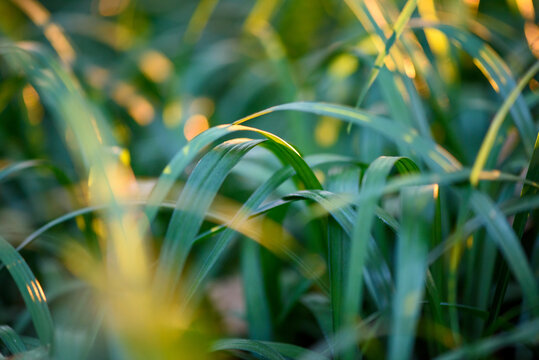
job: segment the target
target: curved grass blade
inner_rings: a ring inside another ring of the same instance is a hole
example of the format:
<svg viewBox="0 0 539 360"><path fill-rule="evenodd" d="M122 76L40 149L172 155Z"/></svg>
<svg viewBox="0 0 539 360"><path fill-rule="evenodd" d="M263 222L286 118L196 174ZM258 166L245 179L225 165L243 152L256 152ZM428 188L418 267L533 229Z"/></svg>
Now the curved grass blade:
<svg viewBox="0 0 539 360"><path fill-rule="evenodd" d="M374 82L384 63L386 57L389 53L393 45L399 38L404 29L406 24L412 15L417 5L418 0L408 0L404 6L393 26L391 36L387 39L383 38L382 41L385 41L385 45L383 51L379 52L379 53L370 72L367 82L363 87L356 103L356 108L360 107L368 91ZM347 1L348 6L353 7L353 2Z"/></svg>
<svg viewBox="0 0 539 360"><path fill-rule="evenodd" d="M370 293L373 298L378 309L384 309L389 305L393 288L391 274L387 265L381 254L377 244L370 236L369 241L367 246L368 258L365 265L366 269L364 273L366 283ZM307 190L287 195L284 199L306 199L317 202L320 205L331 215L350 237L353 232L353 226L356 215L350 206L342 206L342 196L337 195L326 191ZM342 310L335 309L333 311L342 312ZM337 202L337 207L333 204ZM342 307L342 303L337 306Z"/></svg>
<svg viewBox="0 0 539 360"><path fill-rule="evenodd" d="M165 198L174 183L185 169L205 147L227 135L231 135L238 132L249 131L257 133L263 136L277 144L283 145L288 150L281 150L281 156L293 160L292 165L297 165L296 170L298 175L303 174L303 180L306 186L316 188L321 187L315 176L308 171L295 160L294 154L299 155L295 149L279 137L268 132L247 126L226 124L211 128L195 137L179 151L176 154L164 169L152 191L145 211L150 223L155 219L159 205Z"/></svg>
<svg viewBox="0 0 539 360"><path fill-rule="evenodd" d="M40 284L33 274L25 261L21 256L5 239L0 236L0 260L6 267L11 276L14 280L22 296L27 308L31 315L35 329L42 344L46 346L52 344L54 333L54 329L52 319L45 296Z"/></svg>
<svg viewBox="0 0 539 360"><path fill-rule="evenodd" d="M39 159L35 160L30 160L13 163L6 166L0 169L0 183L8 179L16 173L30 169L38 168L42 168L50 170L58 182L62 185L68 185L72 183L66 173L56 166L48 161ZM73 193L70 194L75 197Z"/></svg>
<svg viewBox="0 0 539 360"><path fill-rule="evenodd" d="M184 301L189 302L198 290L203 282L224 252L228 247L235 233L234 229L237 225L246 221L270 194L277 189L280 185L294 174L294 168L290 165L277 171L263 184L257 188L230 222L231 226L227 227L220 236L216 243L211 249L210 253L205 256L202 264L195 265L195 270L192 277L188 279L186 288L187 294ZM339 156L327 155L320 155L305 158L307 165L300 164L298 157L296 167L305 166L312 168L331 163L339 163L348 164L355 163L351 159Z"/></svg>
<svg viewBox="0 0 539 360"><path fill-rule="evenodd" d="M478 215L455 229L454 233L448 237L445 241L430 252L428 261L429 265L435 262L437 259L454 246L461 243L465 239L481 227L482 223L480 216ZM527 212L539 207L539 196L537 195L519 199L521 201L512 201L510 200L500 205L500 211L506 216L514 215L520 212Z"/></svg>
<svg viewBox="0 0 539 360"><path fill-rule="evenodd" d="M28 169L38 167L46 164L46 161L42 160L30 160L28 161L19 162L17 163L8 165L0 169L0 182L3 181L14 173Z"/></svg>
<svg viewBox="0 0 539 360"><path fill-rule="evenodd" d="M537 335L539 332L539 319L534 319L522 325L511 331L500 334L480 341L474 344L464 346L455 350L437 357L436 360L446 360L480 358L488 357L491 354L497 350L515 344L520 344L524 343L537 344Z"/></svg>
<svg viewBox="0 0 539 360"><path fill-rule="evenodd" d="M539 61L532 66L520 80L517 85L506 98L501 108L497 112L490 126L484 139L472 168L470 176L470 181L473 186L477 185L479 180L479 176L490 154L499 131L510 109L516 101L524 88L533 77L539 70Z"/></svg>
<svg viewBox="0 0 539 360"><path fill-rule="evenodd" d="M232 168L241 158L246 153L261 142L260 140L242 140L244 141L224 143L215 148L215 150L207 154L199 163L189 178L178 200L167 230L160 254L157 271L158 286L166 286L168 295L173 292L178 284L181 273L190 250L207 211L226 176Z"/></svg>
<svg viewBox="0 0 539 360"><path fill-rule="evenodd" d="M260 356L264 359L271 360L287 360L279 352L266 344L262 342L253 340L239 339L222 339L214 342L211 348L212 351L233 350L238 350L250 352L256 354Z"/></svg>
<svg viewBox="0 0 539 360"><path fill-rule="evenodd" d="M215 342L212 347L213 351L235 349L253 352L263 356L265 356L258 351L265 351L258 348L258 346L263 345L277 352L286 358L295 359L300 359L298 358L313 360L328 360L329 358L316 352L295 345L277 342L261 341L257 341L242 339L223 339Z"/></svg>
<svg viewBox="0 0 539 360"><path fill-rule="evenodd" d="M392 121L386 118L372 115L366 112L356 109L340 105L312 102L297 102L275 106L246 117L235 122L234 124L240 124L247 121L275 111L293 110L338 118L376 131L388 138L397 144L407 147L416 152L418 156L422 157L428 165L434 169L449 172L460 170L462 165L449 153L431 140L424 138L418 134L416 130L399 122Z"/></svg>
<svg viewBox="0 0 539 360"><path fill-rule="evenodd" d="M165 278L167 273L172 275L171 284L173 289L178 281L186 259L204 215L218 189L233 166L240 160L242 156L255 146L261 144L262 140L244 141L238 139L221 145L216 148L223 150L208 153L200 162L189 179L177 203L179 211L175 211L169 225L161 253L158 270L160 276ZM283 140L273 134L260 130L243 126L232 126L236 129L256 131L270 140L265 145L279 158L284 162L291 164L300 178L308 188L322 188L312 170L305 163L297 151ZM290 257L294 254L285 249ZM183 209L191 209L184 212Z"/></svg>
<svg viewBox="0 0 539 360"><path fill-rule="evenodd" d="M26 347L24 343L18 334L10 327L6 325L2 325L0 328L0 339L11 353L14 354L20 353L26 351Z"/></svg>
<svg viewBox="0 0 539 360"><path fill-rule="evenodd" d="M150 195L145 211L150 223L154 220L158 212L159 206L163 201L174 183L185 169L205 147L209 145L213 142L229 134L231 130L226 126L220 126L211 128L194 138L179 151L167 165L160 176Z"/></svg>
<svg viewBox="0 0 539 360"><path fill-rule="evenodd" d="M368 194L365 194L366 198L375 197L396 192L405 187L438 184L439 186L457 184L466 182L469 178L470 172L469 168L445 174L435 173L409 174L397 177L388 181L385 186ZM514 175L500 172L496 170L494 171L483 171L479 177L483 180L505 182L523 182L535 188L539 187L538 183L524 179ZM339 203L334 203L333 209L337 209L344 206L358 202L358 195L348 197ZM322 215L318 212L317 216Z"/></svg>
<svg viewBox="0 0 539 360"><path fill-rule="evenodd" d="M454 41L466 52L473 58L475 63L489 81L494 89L499 92L502 97L507 98L516 85L508 66L492 48L473 35L448 24L433 22L418 21L411 25L412 27L425 28L434 28L440 30L449 38ZM535 126L528 106L522 96L518 96L510 111L518 129L527 154L531 156L533 150L534 138L537 131Z"/></svg>
<svg viewBox="0 0 539 360"><path fill-rule="evenodd" d="M329 358L318 353L295 345L283 343L275 342L269 342L263 341L262 343L274 349L280 353L288 358L295 359L303 358L307 358L311 360L329 360Z"/></svg>

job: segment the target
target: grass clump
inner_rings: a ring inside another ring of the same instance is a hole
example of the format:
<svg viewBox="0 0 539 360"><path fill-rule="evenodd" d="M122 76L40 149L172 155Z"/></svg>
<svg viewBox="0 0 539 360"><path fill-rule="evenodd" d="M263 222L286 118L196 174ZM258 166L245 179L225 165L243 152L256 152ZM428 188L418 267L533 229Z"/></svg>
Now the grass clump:
<svg viewBox="0 0 539 360"><path fill-rule="evenodd" d="M11 0L0 3L0 140L0 285L0 359L169 359L183 358L344 359L375 358L401 359L536 358L539 323L537 192L539 186L537 29L534 3L522 0L506 2L409 0L359 1L256 1L249 7L237 0L167 1L96 0L79 2Z"/></svg>

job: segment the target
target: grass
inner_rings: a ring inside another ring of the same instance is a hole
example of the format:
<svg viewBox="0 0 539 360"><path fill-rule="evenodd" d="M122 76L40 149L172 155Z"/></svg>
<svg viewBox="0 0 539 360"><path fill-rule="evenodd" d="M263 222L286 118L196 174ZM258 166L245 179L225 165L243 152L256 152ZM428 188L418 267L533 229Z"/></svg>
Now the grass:
<svg viewBox="0 0 539 360"><path fill-rule="evenodd" d="M489 2L485 1L301 1L258 0L251 7L238 0L168 2L121 1L39 2L35 0L11 0L0 3L0 269L0 359L230 359L402 359L537 358L539 317L539 248L537 220L539 178L537 116L539 93L535 10L532 1Z"/></svg>

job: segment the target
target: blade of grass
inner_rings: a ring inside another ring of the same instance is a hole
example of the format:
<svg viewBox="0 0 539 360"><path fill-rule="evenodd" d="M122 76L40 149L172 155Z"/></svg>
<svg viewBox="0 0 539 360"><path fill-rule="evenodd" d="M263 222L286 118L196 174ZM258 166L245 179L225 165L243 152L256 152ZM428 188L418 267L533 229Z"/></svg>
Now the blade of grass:
<svg viewBox="0 0 539 360"><path fill-rule="evenodd" d="M20 353L26 351L26 347L24 343L18 334L10 327L6 325L2 325L0 328L0 339L11 353L14 354Z"/></svg>
<svg viewBox="0 0 539 360"><path fill-rule="evenodd" d="M348 267L348 259L345 255L349 253L349 244L346 240L344 230L334 219L330 219L328 226L328 263L330 282L330 297L331 303L332 325L333 334L335 334L341 329L343 317L342 309L343 297L343 289L342 285L345 280L345 271Z"/></svg>
<svg viewBox="0 0 539 360"><path fill-rule="evenodd" d="M246 153L261 142L260 140L243 140L238 142L223 143L203 157L189 178L178 200L167 230L160 254L156 276L156 285L167 294L175 293L184 265L206 213L225 178L232 168L241 158Z"/></svg>
<svg viewBox="0 0 539 360"><path fill-rule="evenodd" d="M535 319L517 327L511 331L502 333L498 335L481 340L476 343L464 346L455 350L437 357L436 360L445 360L479 358L487 357L496 351L512 344L526 343L537 344L537 335L539 332L539 319Z"/></svg>
<svg viewBox="0 0 539 360"><path fill-rule="evenodd" d="M40 284L33 274L25 261L21 256L5 239L0 236L0 260L6 267L11 276L14 280L22 296L27 308L31 315L35 328L42 345L47 346L52 344L54 335L54 328L51 315L49 310L45 296Z"/></svg>
<svg viewBox="0 0 539 360"><path fill-rule="evenodd" d="M410 27L425 28L434 28L440 30L449 38L456 43L473 58L475 63L489 81L496 92L499 92L502 97L507 99L516 86L516 83L507 65L499 55L489 46L484 43L474 35L448 24L435 22L416 21L410 23ZM514 106L510 107L510 112L519 131L521 139L528 155L531 156L533 150L534 138L536 133L536 129L529 108L521 95L515 101Z"/></svg>
<svg viewBox="0 0 539 360"><path fill-rule="evenodd" d="M472 171L470 175L470 181L473 186L477 186L479 179L479 175L483 168L490 154L499 131L509 111L517 99L524 88L533 77L539 70L539 61L532 66L520 80L515 88L513 89L504 102L502 106L498 111L493 119L481 146L472 168Z"/></svg>
<svg viewBox="0 0 539 360"><path fill-rule="evenodd" d="M367 287L378 309L385 309L390 302L393 286L389 268L382 256L377 244L372 237L369 237L367 248L368 256L367 254L366 269L364 274ZM351 207L345 207L332 205L335 201L340 204L341 197L326 191L305 190L292 194L287 195L285 199L308 199L316 202L332 215L332 216L349 236L353 233L355 214ZM336 309L337 313L343 310ZM338 304L339 308L344 305Z"/></svg>
<svg viewBox="0 0 539 360"><path fill-rule="evenodd" d="M177 284L186 259L204 215L217 191L226 176L231 169L242 157L246 153L262 141L240 142L238 145L238 140L223 144L217 148L223 148L227 155L211 152L203 158L193 173L189 178L185 188L178 200L178 209L185 209L190 208L189 212L183 211L175 211L169 225L160 258L160 264L158 268L159 276L164 278L167 273L173 274L170 285L174 288ZM320 184L312 171L301 158L295 149L278 137L270 133L257 129L240 126L233 126L237 129L255 131L264 136L269 140L266 145L282 162L291 164L307 188L321 188ZM175 174L179 174L179 169L175 169ZM288 251L288 255L294 255ZM189 204L196 204L196 207Z"/></svg>
<svg viewBox="0 0 539 360"><path fill-rule="evenodd" d="M530 304L534 304L539 298L539 291L535 277L524 252L515 233L508 224L503 213L499 210L485 194L474 190L471 195L471 205L477 215L481 216L487 230L495 241L512 271L520 286L525 298Z"/></svg>
<svg viewBox="0 0 539 360"><path fill-rule="evenodd" d="M489 317L485 326L486 334L491 334L493 329L493 325L498 315L505 296L510 274L507 262L502 262L498 270L498 274L496 280L496 290L490 306ZM539 181L539 137L538 135L533 154L529 164L526 179L534 182ZM520 212L514 218L512 227L516 235L520 240L522 238L529 214L529 210L528 211ZM537 194L537 189L526 184L524 184L521 193L521 199L530 197Z"/></svg>
<svg viewBox="0 0 539 360"><path fill-rule="evenodd" d="M431 226L434 214L434 204L433 187L418 187L404 189L402 193L402 223L396 250L396 291L392 306L391 330L389 341L389 359L409 359L412 353L413 341L424 291L424 284L427 268L427 256L429 239L432 231Z"/></svg>
<svg viewBox="0 0 539 360"><path fill-rule="evenodd" d="M246 310L249 335L250 339L263 340L271 340L273 337L273 322L267 295L264 285L264 281L261 267L260 250L259 246L254 242L248 240L243 242L241 257L241 266L244 288L244 293L246 305Z"/></svg>
<svg viewBox="0 0 539 360"><path fill-rule="evenodd" d="M273 174L264 184L260 185L257 189L242 206L242 207L231 221L231 226L225 229L207 255L203 257L203 263L198 263L194 265L195 270L187 281L185 301L187 304L200 288L204 280L212 270L227 248L229 247L237 225L247 220L269 195L273 192L285 181L294 174L294 168L289 165ZM326 164L333 163L352 163L351 159L335 156L320 155L311 157L305 159L308 167L313 168ZM300 166L306 166L299 163L300 159L298 158L296 168Z"/></svg>
<svg viewBox="0 0 539 360"><path fill-rule="evenodd" d="M352 327L358 315L361 315L363 289L362 285L363 275L363 270L368 254L367 248L372 226L375 208L379 198L374 196L368 197L364 196L377 191L385 186L385 181L393 167L395 167L404 172L419 172L417 166L410 160L406 158L394 157L379 157L373 162L369 166L364 176L363 181L359 195L358 208L351 236L351 243L348 258L348 267L343 285L344 287L343 293L342 314L343 316L342 323L345 328ZM346 354L345 358L351 359L355 357L354 353L351 349L350 352Z"/></svg>
<svg viewBox="0 0 539 360"><path fill-rule="evenodd" d="M418 156L422 157L428 165L434 169L449 172L455 171L461 169L461 164L449 153L434 142L419 135L415 129L398 122L392 121L384 117L376 116L360 110L344 106L332 104L309 102L298 102L275 106L251 115L237 121L233 124L240 124L247 121L275 111L293 110L333 117L372 129L388 138L397 144L405 146L416 152Z"/></svg>
<svg viewBox="0 0 539 360"><path fill-rule="evenodd" d="M226 124L211 128L194 138L179 151L176 154L164 169L152 191L145 211L150 223L154 220L157 214L158 206L165 198L174 183L185 169L199 154L203 149L212 143L226 136L242 132L249 131L257 133L276 143L284 146L288 149L281 156L285 157L292 161L291 165L297 164L296 171L300 174L304 175L303 180L306 186L315 188L320 186L314 175L310 173L294 159L294 154L299 155L296 150L282 139L268 132L254 128L246 126Z"/></svg>
<svg viewBox="0 0 539 360"><path fill-rule="evenodd" d="M265 342L261 342L276 350L284 356L293 359L298 359L302 357L306 357L312 360L329 360L329 358L318 353L295 345L283 343L273 342Z"/></svg>
<svg viewBox="0 0 539 360"><path fill-rule="evenodd" d="M212 351L234 350L238 350L251 352L260 356L264 359L271 360L287 360L279 352L268 345L262 342L253 340L239 339L222 339L214 342L211 348Z"/></svg>
<svg viewBox="0 0 539 360"><path fill-rule="evenodd" d="M386 57L389 53L393 45L399 38L405 27L405 26L415 10L418 0L408 0L399 15L392 28L392 32L389 38L386 41L385 37L381 39L385 44L383 51L379 52L375 60L373 67L370 72L366 83L363 87L356 103L356 108L360 107L368 91L376 79L377 76L384 63ZM358 7L353 1L347 0L346 2L349 7L354 8Z"/></svg>
<svg viewBox="0 0 539 360"><path fill-rule="evenodd" d="M480 216L476 216L456 228L452 235L451 235L441 244L431 251L429 255L429 264L431 264L435 261L447 251L453 247L461 243L481 227L482 223ZM522 198L520 202L515 203L515 201L508 201L501 205L500 206L500 210L506 217L521 212L526 212L539 207L539 196L531 196L528 198Z"/></svg>

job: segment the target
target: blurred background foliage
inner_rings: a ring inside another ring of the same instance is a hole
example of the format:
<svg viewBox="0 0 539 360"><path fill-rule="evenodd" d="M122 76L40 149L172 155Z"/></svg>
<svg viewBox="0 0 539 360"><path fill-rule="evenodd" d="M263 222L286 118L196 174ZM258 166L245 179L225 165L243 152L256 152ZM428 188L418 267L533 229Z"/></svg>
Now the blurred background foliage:
<svg viewBox="0 0 539 360"><path fill-rule="evenodd" d="M366 32L349 7L341 1L180 1L49 1L48 2L2 1L2 26L3 35L14 41L36 41L54 50L63 62L70 65L90 99L106 114L121 145L129 149L136 174L155 175L198 127L226 123L279 103L302 100L323 101L354 105L376 50L371 41L372 33ZM488 123L484 107L495 108L496 96L468 55L449 45L450 41L438 32L417 35L422 55L405 56L402 64L409 79L395 81L395 86L375 86L363 106L378 113L411 118L414 114L409 105L415 101L428 103L426 117L437 141L459 156L459 160L472 161ZM520 74L533 59L534 39L538 33L532 1L471 1L420 1L419 14L426 21L441 21L473 33L489 43L516 75ZM301 143L301 152L308 154L323 150L351 153L368 162L386 150L381 139L355 133L345 137L340 122L324 118L315 123L298 120L301 116L287 116L284 121L263 120L263 128L286 136L294 144ZM5 156L20 153L32 158L58 144L39 124L48 119L34 91L7 75L2 104L5 111L23 111L28 123L14 122L12 131L3 131ZM462 147L454 137L462 131L466 132L470 146ZM11 102L13 90L21 93L25 108ZM406 94L414 84L417 91L416 99L408 99ZM444 92L438 95L426 83L434 83ZM68 152L52 151L53 156L66 156ZM399 4L390 3L389 9L397 11ZM431 62L430 67L417 62L426 60ZM373 2L370 7L380 7L385 4ZM381 74L387 80L398 75ZM387 23L384 18L375 21Z"/></svg>
<svg viewBox="0 0 539 360"><path fill-rule="evenodd" d="M91 168L103 157L120 166L104 178L112 179L112 192L121 199L147 195L171 159L195 136L212 127L229 123L274 105L299 101L312 101L354 106L404 124L448 151L464 168L472 167L493 116L518 80L539 56L538 5L531 0L418 0L399 40L386 47L397 19L407 1L395 0L76 0L0 0L0 23L2 58L0 65L0 181L0 235L16 248L42 225L82 207L100 205L91 199ZM21 253L44 288L54 317L58 357L123 358L177 358L179 349L185 358L200 358L209 341L225 335L278 341L309 347L324 341L323 316L314 309L326 306L327 298L304 297L301 304L286 301L299 288L321 290L268 252L238 244L222 264L185 334L171 346L160 326L132 331L130 322L118 320L110 331L101 331L95 319L104 316L88 288L104 262L102 239L109 237L111 225L90 211L45 233ZM334 117L297 112L276 112L251 120L248 125L279 135L305 156L324 153L344 155L360 164L361 173L339 166L313 172L328 191L356 192L364 169L379 156L403 155L425 168L421 155L369 128L350 127ZM524 175L534 148L539 96L539 82L533 77L509 117L517 122L506 121L496 143L499 155L489 166L514 175ZM494 288L491 278L497 256L493 247L474 248L471 234L467 243L474 255L462 260L469 272L459 289L465 309L483 314ZM253 191L281 166L267 151L256 149L244 156L218 193L234 202L227 211L245 203ZM326 257L319 223L308 217L312 208L284 203L267 216L288 230L306 248ZM8 324L23 336L28 349L37 344L28 311L6 269L0 271L0 324ZM469 320L460 312L463 334L438 332L441 344L418 338L417 358L434 356L485 336L483 320ZM73 124L95 118L110 145L105 153L86 159L92 145L81 140L88 127L71 132L60 126L55 116ZM273 319L268 337L261 318L247 316L240 271L248 283L262 281L268 298L258 305ZM472 216L448 191L443 199L440 238L445 238ZM155 261L171 219L170 213L162 212L152 225L152 241L139 265ZM395 240L381 220L372 228L384 258L392 264ZM13 44L46 55L39 65L11 59L5 54ZM70 110L59 105L71 96L46 82L65 73L67 87L85 97ZM486 184L480 189L498 202L512 198L515 185ZM389 218L402 216L397 197L389 196L383 199L383 209ZM367 85L378 54L391 46L370 89ZM124 320L147 305L143 297L129 307L118 298L119 307L125 306ZM507 311L521 302L521 294L511 282ZM288 181L271 199L306 188ZM386 353L375 340L365 355L376 359ZM533 257L537 277L537 242L529 241L524 250ZM210 245L202 240L191 256L207 256ZM527 348L506 354L533 357L538 352ZM261 267L248 263L249 254L259 251ZM135 216L124 227L145 226L145 220ZM469 279L478 266L474 259L485 267L476 274L484 287ZM211 231L217 221L205 221L200 232ZM175 201L182 186L175 186L167 199ZM28 74L39 68L46 69L31 82ZM123 350L121 337L126 334L131 351ZM251 267L264 269L261 274L244 275ZM183 182L194 172L194 161L182 177ZM453 301L450 290L442 290L447 304ZM535 226L525 234L535 240ZM235 349L251 351L241 342ZM365 306L370 314L375 306L369 302ZM156 315L151 311L139 325ZM153 332L155 338L138 339ZM479 238L486 237L484 230L478 230ZM23 63L24 71L12 70ZM248 356L243 351L232 356ZM420 331L433 331L427 325ZM514 317L505 323L516 324Z"/></svg>

